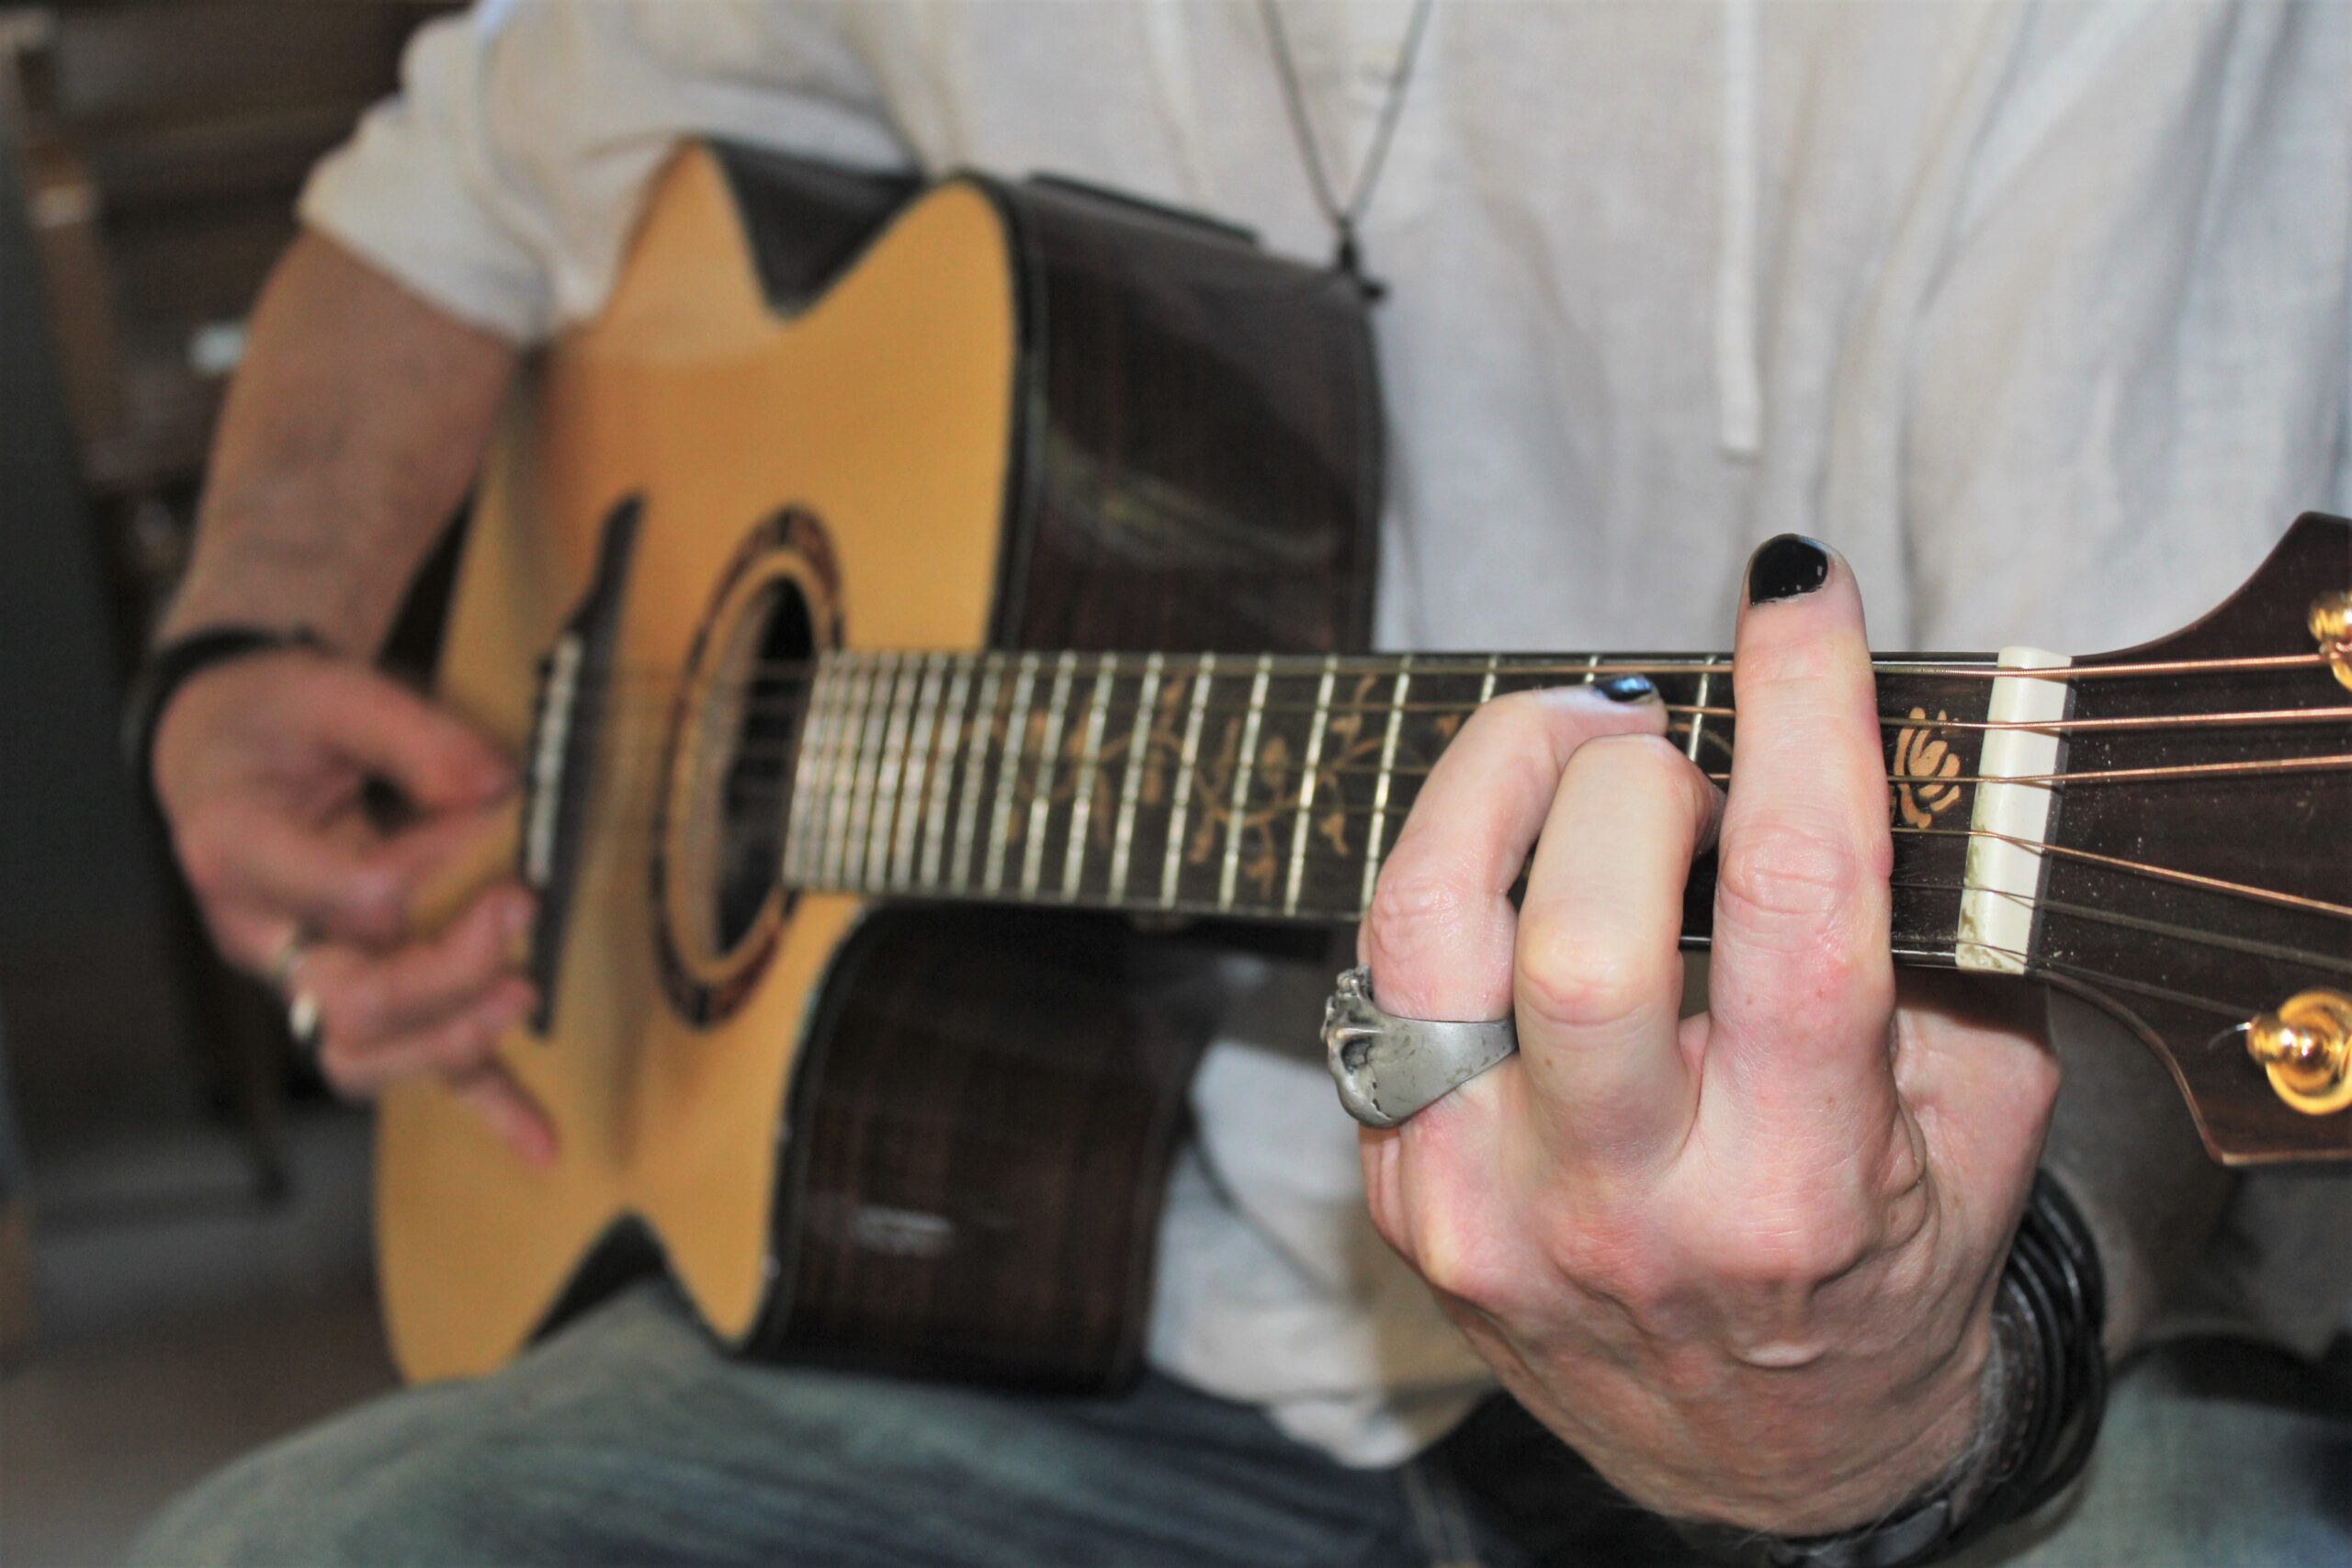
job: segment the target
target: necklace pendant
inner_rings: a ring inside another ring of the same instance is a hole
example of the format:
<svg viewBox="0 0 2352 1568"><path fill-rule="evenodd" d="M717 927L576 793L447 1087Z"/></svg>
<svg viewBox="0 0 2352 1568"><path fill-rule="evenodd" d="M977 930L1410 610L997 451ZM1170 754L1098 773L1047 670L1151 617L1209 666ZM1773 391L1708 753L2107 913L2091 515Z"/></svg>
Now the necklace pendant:
<svg viewBox="0 0 2352 1568"><path fill-rule="evenodd" d="M1377 304L1386 298L1389 289L1385 281L1372 276L1364 267L1363 253L1351 226L1342 226L1333 258L1333 270L1352 282L1367 303Z"/></svg>

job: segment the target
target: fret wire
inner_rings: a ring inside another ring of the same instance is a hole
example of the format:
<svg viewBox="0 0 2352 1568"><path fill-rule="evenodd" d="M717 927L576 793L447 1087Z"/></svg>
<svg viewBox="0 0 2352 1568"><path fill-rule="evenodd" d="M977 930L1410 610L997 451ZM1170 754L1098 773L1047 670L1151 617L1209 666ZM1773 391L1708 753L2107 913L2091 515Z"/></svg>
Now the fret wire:
<svg viewBox="0 0 2352 1568"><path fill-rule="evenodd" d="M830 765L832 787L825 822L826 846L821 880L831 887L844 886L850 802L850 784L854 777L855 761L876 672L869 661L852 654L853 682L843 715L842 734Z"/></svg>
<svg viewBox="0 0 2352 1568"><path fill-rule="evenodd" d="M972 739L957 796L957 819L953 862L950 867L953 889L958 892L968 890L980 794L985 790L988 746L998 696L1001 688L1001 661L983 654L978 661L983 675L971 719Z"/></svg>
<svg viewBox="0 0 2352 1568"><path fill-rule="evenodd" d="M1330 705L1337 677L1338 657L1327 656L1318 688L1318 698L1304 763L1299 801L1295 818L1283 910L1285 915L1295 915L1299 902L1310 821L1319 778L1321 759ZM1494 675L1491 660L1487 685L1490 691Z"/></svg>
<svg viewBox="0 0 2352 1568"><path fill-rule="evenodd" d="M986 887L991 894L1002 891L1004 864L1008 850L1007 837L1021 761L1025 752L1027 717L1034 704L1039 657L1035 651L1020 655L1012 697L1006 719L1004 754L999 765L996 796L991 808L989 838L986 850Z"/></svg>
<svg viewBox="0 0 2352 1568"><path fill-rule="evenodd" d="M892 886L903 889L912 885L917 843L925 815L923 811L930 762L930 750L935 736L937 707L944 680L946 656L936 652L924 656L913 731L908 742L903 799L898 812L898 829L890 878Z"/></svg>
<svg viewBox="0 0 2352 1568"><path fill-rule="evenodd" d="M876 787L867 878L869 885L880 890L890 886L890 848L895 837L896 819L903 805L899 788L914 700L922 667L913 655L893 662L897 671Z"/></svg>
<svg viewBox="0 0 2352 1568"><path fill-rule="evenodd" d="M842 716L851 672L836 654L827 661L825 698L820 720L822 728L807 775L811 787L809 797L802 810L802 834L805 839L799 857L799 882L803 886L813 886L821 880L826 842L826 815L831 806L830 773L836 734Z"/></svg>
<svg viewBox="0 0 2352 1568"><path fill-rule="evenodd" d="M858 842L856 836L857 783L868 743L867 737L876 725L880 710L883 676L879 654L858 656L861 672L857 711L842 756L836 761L841 792L832 858L838 865L831 880L834 886L844 888L854 887L854 857Z"/></svg>
<svg viewBox="0 0 2352 1568"><path fill-rule="evenodd" d="M1193 775L1210 690L1214 682L1216 654L1204 655L1193 678L1194 687L1173 791L1172 811L1163 867L1160 903L1164 908L1174 906L1181 867L1183 830L1188 811Z"/></svg>
<svg viewBox="0 0 2352 1568"><path fill-rule="evenodd" d="M850 887L865 887L868 877L867 862L871 844L870 832L876 806L876 792L890 719L894 709L899 671L899 654L889 651L879 656L875 698L865 728L854 778L845 875Z"/></svg>
<svg viewBox="0 0 2352 1568"><path fill-rule="evenodd" d="M1050 817L1053 787L1076 657L1074 652L1065 650L1057 657L1029 811L1028 833L1022 875L1022 891L1024 897L1035 897L1042 873L1046 825Z"/></svg>
<svg viewBox="0 0 2352 1568"><path fill-rule="evenodd" d="M1147 658L1136 711L1136 717L1124 765L1119 812L1114 829L1109 894L1114 902L1125 901L1129 874L1134 822L1138 803L1140 786L1147 762L1151 721L1155 714L1165 656L1155 651Z"/></svg>
<svg viewBox="0 0 2352 1568"><path fill-rule="evenodd" d="M1686 753L1694 763L1698 761L1702 741L1702 728L1707 716L1707 705L1712 685L1713 661L1711 657L1708 667L1700 674L1689 731Z"/></svg>
<svg viewBox="0 0 2352 1568"><path fill-rule="evenodd" d="M849 659L837 671L828 742L817 774L819 794L811 819L810 875L818 881L827 880L827 863L838 840L834 820L842 804L838 784L847 745L854 735L858 712L854 706L865 671L861 662Z"/></svg>
<svg viewBox="0 0 2352 1568"><path fill-rule="evenodd" d="M853 690L848 726L842 729L842 744L832 754L832 813L826 822L826 886L846 886L849 882L849 813L855 803L858 776L858 751L865 742L865 726L873 716L873 696L877 671L865 653L852 653L848 660L856 670L856 689Z"/></svg>
<svg viewBox="0 0 2352 1568"><path fill-rule="evenodd" d="M1374 805L1367 838L1361 901L1362 907L1369 908L1383 855L1381 844L1391 787L1395 757L1400 733L1405 702L1412 676L1413 658L1408 654L1400 659L1392 694L1393 701L1381 756L1381 771L1374 786Z"/></svg>
<svg viewBox="0 0 2352 1568"><path fill-rule="evenodd" d="M1247 814L1247 801L1264 709L1264 700L1270 671L1271 655L1261 656L1251 687L1250 702L1243 721L1219 881L1219 903L1230 908L1238 871L1241 839Z"/></svg>
<svg viewBox="0 0 2352 1568"><path fill-rule="evenodd" d="M1079 773L1075 782L1061 894L1065 899L1074 901L1079 897L1083 872L1084 855L1108 710L1115 681L1116 654L1100 654L1090 704Z"/></svg>
<svg viewBox="0 0 2352 1568"><path fill-rule="evenodd" d="M924 812L924 840L919 876L921 885L932 889L940 886L941 858L947 835L949 809L954 801L956 764L963 730L965 705L970 694L975 657L963 656L951 659L952 674L944 699L945 721L942 726L931 801Z"/></svg>
<svg viewBox="0 0 2352 1568"><path fill-rule="evenodd" d="M808 818L820 794L815 780L823 751L832 689L826 683L838 673L830 666L821 670L809 695L809 702L800 730L798 754L794 760L792 795L787 814L786 872L787 880L796 885L808 881Z"/></svg>
<svg viewBox="0 0 2352 1568"><path fill-rule="evenodd" d="M1498 676L1500 658L1499 654L1490 654L1487 659L1476 705L1482 706L1493 699Z"/></svg>

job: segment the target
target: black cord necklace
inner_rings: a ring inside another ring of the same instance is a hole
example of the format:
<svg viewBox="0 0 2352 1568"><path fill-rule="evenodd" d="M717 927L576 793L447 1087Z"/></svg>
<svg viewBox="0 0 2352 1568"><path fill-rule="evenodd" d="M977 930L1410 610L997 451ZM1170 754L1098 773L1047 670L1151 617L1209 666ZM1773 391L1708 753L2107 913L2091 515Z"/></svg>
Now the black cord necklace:
<svg viewBox="0 0 2352 1568"><path fill-rule="evenodd" d="M1334 268L1352 280L1373 300L1385 296L1385 286L1367 274L1358 231L1375 190L1408 96L1408 92L1434 0L1416 0L1386 90L1386 96L1372 139L1345 203L1339 199L1312 125L1287 34L1276 0L1260 0L1294 136L1315 197L1335 236Z"/></svg>

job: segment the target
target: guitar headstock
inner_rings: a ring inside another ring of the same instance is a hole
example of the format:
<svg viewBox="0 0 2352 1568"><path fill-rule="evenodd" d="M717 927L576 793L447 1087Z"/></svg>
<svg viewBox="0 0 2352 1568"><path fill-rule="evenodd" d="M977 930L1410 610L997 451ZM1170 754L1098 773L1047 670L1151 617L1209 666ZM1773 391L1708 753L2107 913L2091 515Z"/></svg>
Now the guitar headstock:
<svg viewBox="0 0 2352 1568"><path fill-rule="evenodd" d="M2137 1032L2172 1068L2211 1154L2227 1164L2352 1156L2352 649L2345 617L2352 583L2352 522L2312 513L2300 519L2253 577L2212 612L2180 632L2134 649L2077 660L2032 944L2034 973L2098 1003Z"/></svg>

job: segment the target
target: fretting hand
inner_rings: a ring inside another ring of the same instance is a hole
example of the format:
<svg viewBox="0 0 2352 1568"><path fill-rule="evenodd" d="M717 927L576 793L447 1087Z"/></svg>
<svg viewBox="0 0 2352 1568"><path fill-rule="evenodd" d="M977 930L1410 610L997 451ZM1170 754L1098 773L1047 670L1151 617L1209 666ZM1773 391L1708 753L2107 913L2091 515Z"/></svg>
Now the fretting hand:
<svg viewBox="0 0 2352 1568"><path fill-rule="evenodd" d="M1898 987L1889 954L1890 833L1883 746L1859 598L1849 569L1812 542L1789 536L1758 552L1736 642L1738 746L1728 800L1660 734L1666 716L1647 702L1648 734L1595 736L1598 703L1564 693L1508 697L1481 710L1437 763L1383 872L1360 942L1384 1009L1424 1019L1516 1018L1521 1052L1396 1128L1362 1136L1372 1215L1518 1398L1627 1494L1660 1512L1793 1536L1839 1530L1879 1517L1950 1470L1974 1437L1993 1290L2035 1165L2057 1086L2057 1065L2030 1028L1984 1010L2014 999L1951 980ZM1679 1021L1681 896L1692 855L1721 840L1708 1011ZM1531 844L1537 846L1521 908L1508 899Z"/></svg>

